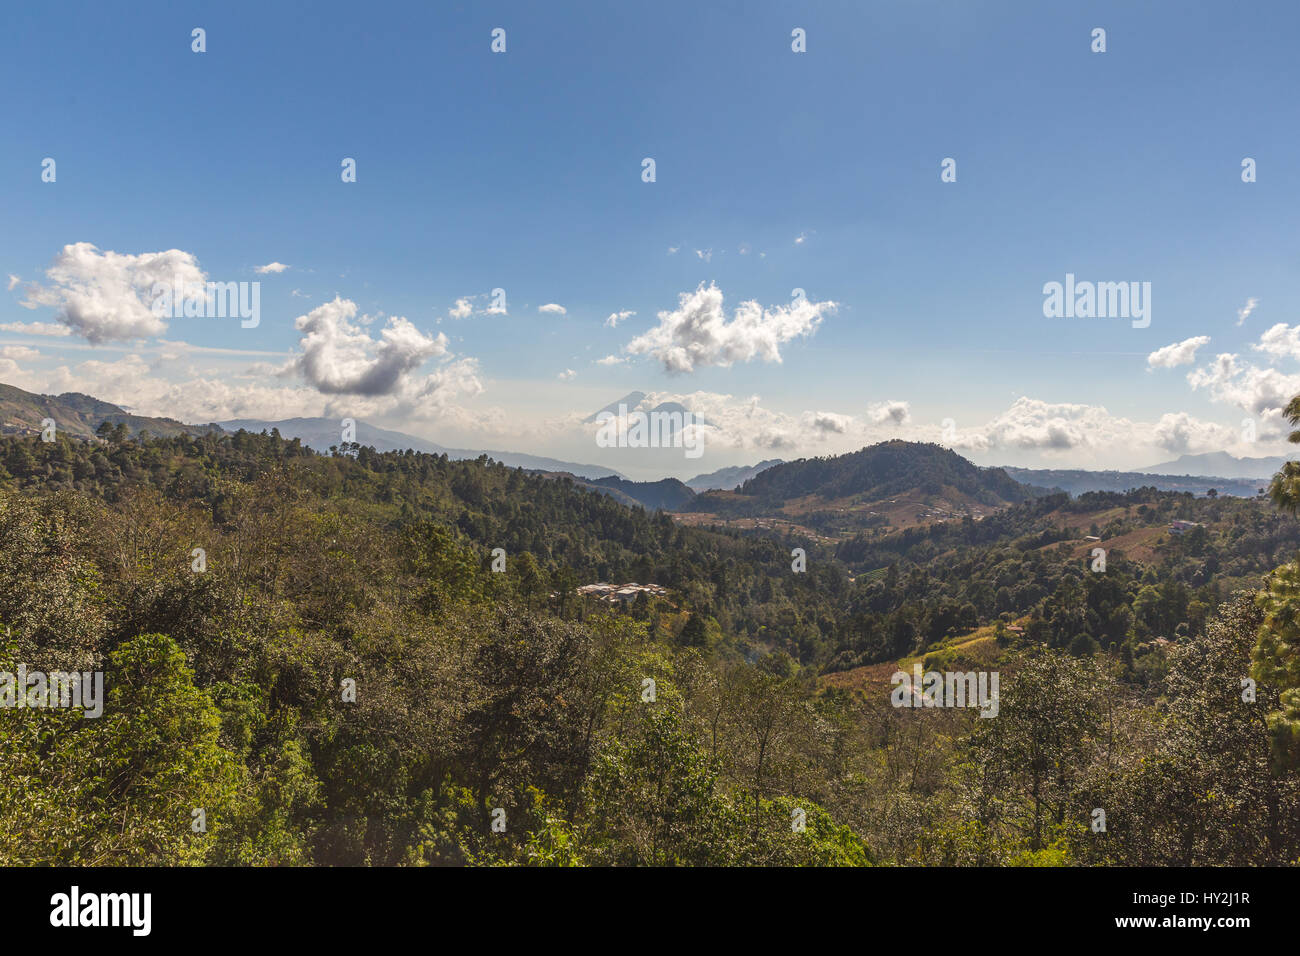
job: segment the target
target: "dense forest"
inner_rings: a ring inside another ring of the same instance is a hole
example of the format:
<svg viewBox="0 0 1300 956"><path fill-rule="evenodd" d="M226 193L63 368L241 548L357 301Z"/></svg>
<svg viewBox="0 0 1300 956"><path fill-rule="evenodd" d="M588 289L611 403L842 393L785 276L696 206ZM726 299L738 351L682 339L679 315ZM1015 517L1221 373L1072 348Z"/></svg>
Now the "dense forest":
<svg viewBox="0 0 1300 956"><path fill-rule="evenodd" d="M1142 491L1069 497L999 487L1013 504L988 516L831 539L684 526L577 484L492 463L350 447L324 457L274 434L139 436L109 422L94 440L0 436L0 669L104 670L107 701L101 718L53 708L0 711L0 863L318 865L503 865L1282 864L1300 860L1299 573L1287 563L1300 547L1300 522L1266 501ZM1003 678L996 720L965 708L898 708L891 703L889 672L910 660L947 668L995 668ZM668 593L614 605L580 595L584 583L663 584ZM852 491L852 465L831 465L827 480ZM978 479L956 463L944 482ZM908 447L897 481L913 480Z"/></svg>

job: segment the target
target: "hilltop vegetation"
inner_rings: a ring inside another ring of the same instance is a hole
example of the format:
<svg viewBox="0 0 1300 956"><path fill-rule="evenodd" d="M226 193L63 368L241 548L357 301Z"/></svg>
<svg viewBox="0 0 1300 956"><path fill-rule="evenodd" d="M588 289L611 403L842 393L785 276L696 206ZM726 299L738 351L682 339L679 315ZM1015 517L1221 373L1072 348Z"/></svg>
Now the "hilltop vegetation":
<svg viewBox="0 0 1300 956"><path fill-rule="evenodd" d="M698 495L685 510L722 520L769 518L785 519L810 532L836 538L855 531L947 515L982 514L1049 492L1018 483L1000 469L981 469L950 450L937 445L889 441L846 455L781 463L765 469L733 491L712 491Z"/></svg>

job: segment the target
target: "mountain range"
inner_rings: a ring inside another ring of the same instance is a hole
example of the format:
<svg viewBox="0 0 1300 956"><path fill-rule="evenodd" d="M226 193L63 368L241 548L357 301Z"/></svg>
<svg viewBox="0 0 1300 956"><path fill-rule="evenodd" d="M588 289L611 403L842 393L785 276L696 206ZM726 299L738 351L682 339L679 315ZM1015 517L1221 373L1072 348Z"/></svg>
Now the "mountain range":
<svg viewBox="0 0 1300 956"><path fill-rule="evenodd" d="M611 468L510 451L451 448L419 437L357 421L354 441L382 452L408 449L472 460L485 455L506 465L571 480L628 504L645 508L721 518L814 516L815 521L832 524L830 513L907 522L909 516L953 516L1017 501L1052 488L1076 495L1091 491L1120 491L1147 486L1202 495L1212 489L1221 494L1252 498L1284 464L1285 458L1238 458L1224 452L1191 455L1128 472L1069 469L980 468L944 448L892 441L846 455L786 462L773 458L747 466L729 466L682 481L670 478L657 481L633 481ZM342 443L341 421L320 417L279 420L239 419L192 425L169 418L136 415L116 405L76 392L42 396L0 383L0 431L36 434L50 418L64 434L91 440L102 423L122 424L132 436L144 431L161 436L245 430L253 432L274 431L322 453ZM622 405L632 408L644 400L646 393L632 392L588 417L589 423ZM660 403L659 411L687 411L676 403Z"/></svg>
<svg viewBox="0 0 1300 956"><path fill-rule="evenodd" d="M505 451L450 448L422 438L356 421L354 441L363 446L373 447L380 452L410 449L433 454L444 454L455 460L474 459L485 455L507 466L546 472L568 473L586 479L614 478L625 479L618 471L602 466L569 462L542 456ZM321 453L328 453L330 448L342 444L341 421L331 418L314 417L271 421L248 419L230 420L216 423L228 431L245 430L258 433L277 429L282 437L297 438L305 445Z"/></svg>

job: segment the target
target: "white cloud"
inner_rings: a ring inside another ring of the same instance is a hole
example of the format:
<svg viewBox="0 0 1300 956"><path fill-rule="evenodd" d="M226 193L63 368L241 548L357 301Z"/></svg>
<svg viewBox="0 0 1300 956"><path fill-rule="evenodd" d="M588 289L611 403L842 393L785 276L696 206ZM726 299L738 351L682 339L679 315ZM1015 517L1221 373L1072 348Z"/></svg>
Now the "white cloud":
<svg viewBox="0 0 1300 956"><path fill-rule="evenodd" d="M1149 368L1171 368L1183 365L1192 364L1195 360L1196 351L1210 341L1209 336L1197 336L1161 348L1148 355L1147 362Z"/></svg>
<svg viewBox="0 0 1300 956"><path fill-rule="evenodd" d="M819 433L845 434L854 423L852 416L836 413L819 411L807 413L803 416L804 423L809 427Z"/></svg>
<svg viewBox="0 0 1300 956"><path fill-rule="evenodd" d="M0 331L22 334L57 337L63 337L72 335L72 330L66 326L53 323L35 322L29 323L14 322L10 323L0 323Z"/></svg>
<svg viewBox="0 0 1300 956"><path fill-rule="evenodd" d="M626 360L622 357L612 354L604 357L596 361L596 364L606 366L621 364Z"/></svg>
<svg viewBox="0 0 1300 956"><path fill-rule="evenodd" d="M93 343L155 336L167 331L166 322L151 311L153 283L171 283L175 278L186 284L205 282L206 278L193 255L177 249L137 255L120 254L112 251L101 253L92 243L82 242L65 246L46 273L51 285L33 284L21 304L29 308L46 307L56 309L58 320Z"/></svg>
<svg viewBox="0 0 1300 956"><path fill-rule="evenodd" d="M1262 333L1259 344L1251 346L1254 350L1264 352L1275 358L1287 358L1300 359L1300 325L1291 328L1284 323L1278 323Z"/></svg>
<svg viewBox="0 0 1300 956"><path fill-rule="evenodd" d="M653 356L669 373L689 373L700 367L716 365L726 367L736 362L748 362L756 358L768 362L781 362L779 346L797 337L813 334L824 315L838 308L835 302L813 303L801 298L788 306L776 306L765 310L755 301L742 302L729 322L723 307L723 293L713 284L701 285L693 292L680 294L677 310L658 312L659 325L631 341L624 349L628 354Z"/></svg>
<svg viewBox="0 0 1300 956"><path fill-rule="evenodd" d="M1238 437L1235 430L1213 423L1203 422L1185 413L1164 413L1151 430L1153 443L1163 449L1175 454L1223 449L1234 444Z"/></svg>
<svg viewBox="0 0 1300 956"><path fill-rule="evenodd" d="M1258 298L1250 297L1243 307L1237 310L1238 319L1236 325L1241 326L1248 317L1253 313L1259 302Z"/></svg>
<svg viewBox="0 0 1300 956"><path fill-rule="evenodd" d="M711 248L704 250L695 250L697 257L706 263L711 261L713 250Z"/></svg>
<svg viewBox="0 0 1300 956"><path fill-rule="evenodd" d="M794 243L796 245L801 245L805 243L808 237L806 232L801 232L799 236L795 238Z"/></svg>
<svg viewBox="0 0 1300 956"><path fill-rule="evenodd" d="M278 274L283 272L290 268L290 266L276 261L264 265L255 267L255 272L259 274Z"/></svg>
<svg viewBox="0 0 1300 956"><path fill-rule="evenodd" d="M431 339L403 317L389 317L377 342L352 321L357 315L357 306L353 301L337 298L295 319L295 327L303 333L299 352L286 368L297 372L308 382L323 393L368 396L385 396L404 391L410 384L405 380L429 358L447 355L447 338L442 333Z"/></svg>
<svg viewBox="0 0 1300 956"><path fill-rule="evenodd" d="M882 424L890 422L896 425L906 424L910 419L910 403L904 401L892 400L872 404L868 409L868 415L871 421L876 424Z"/></svg>
<svg viewBox="0 0 1300 956"><path fill-rule="evenodd" d="M489 293L458 297L448 312L448 316L453 319L463 319L475 315L484 315L491 316L508 314L504 301L504 296L496 296ZM486 298L489 303L486 308L481 308L475 303Z"/></svg>
<svg viewBox="0 0 1300 956"><path fill-rule="evenodd" d="M40 353L38 350L23 346L0 346L0 358L11 360L22 360L40 357Z"/></svg>
<svg viewBox="0 0 1300 956"><path fill-rule="evenodd" d="M577 373L571 369L566 369L557 375L560 380L565 381L571 380L576 377Z"/></svg>
<svg viewBox="0 0 1300 956"><path fill-rule="evenodd" d="M552 314L567 315L567 310L562 306L555 303L549 303L540 306L538 311L542 313Z"/></svg>
<svg viewBox="0 0 1300 956"><path fill-rule="evenodd" d="M680 250L681 246L668 246L668 255L674 255Z"/></svg>
<svg viewBox="0 0 1300 956"><path fill-rule="evenodd" d="M1237 355L1223 352L1207 365L1188 373L1187 380L1194 389L1205 388L1213 401L1234 406L1250 414L1266 419L1279 419L1280 411L1293 395L1300 394L1300 375L1288 375L1274 368L1263 367L1240 361Z"/></svg>
<svg viewBox="0 0 1300 956"><path fill-rule="evenodd" d="M953 447L977 450L1008 449L1050 451L1058 452L1109 444L1117 441L1119 435L1130 432L1132 423L1127 420L1112 418L1104 407L1067 403L1052 403L1021 396L1008 409L981 427L958 435Z"/></svg>
<svg viewBox="0 0 1300 956"><path fill-rule="evenodd" d="M636 311L619 311L609 315L605 321L605 325L612 328L617 326L619 322L636 315Z"/></svg>
<svg viewBox="0 0 1300 956"><path fill-rule="evenodd" d="M21 281L20 277L13 274L8 274L7 291L12 291Z"/></svg>

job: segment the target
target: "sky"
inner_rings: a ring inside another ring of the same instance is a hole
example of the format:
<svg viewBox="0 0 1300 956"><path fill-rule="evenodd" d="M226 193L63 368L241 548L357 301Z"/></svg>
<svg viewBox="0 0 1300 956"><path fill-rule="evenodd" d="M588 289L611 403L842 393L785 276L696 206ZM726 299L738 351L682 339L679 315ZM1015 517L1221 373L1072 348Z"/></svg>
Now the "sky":
<svg viewBox="0 0 1300 956"><path fill-rule="evenodd" d="M40 393L85 392L141 413L197 422L318 416L358 419L454 447L512 450L607 466L635 478L687 477L722 466L843 453L886 438L941 442L981 464L1124 469L1212 450L1257 457L1286 451L1281 407L1300 390L1300 137L1294 108L1300 7L1289 3L1118 3L816 2L295 4L265 2L14 5L0 39L0 106L7 121L0 161L0 381ZM675 401L698 416L702 456L676 448L606 447L591 414L635 391L642 411ZM257 319L159 314L156 281L257 283ZM1122 284L1132 303L1048 315L1049 288L1072 282Z"/></svg>

